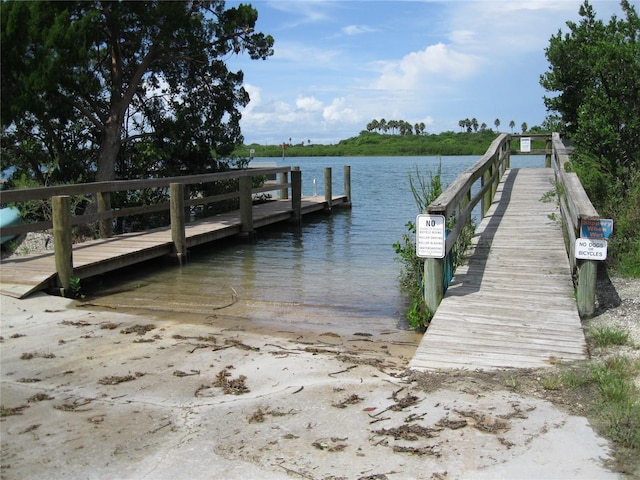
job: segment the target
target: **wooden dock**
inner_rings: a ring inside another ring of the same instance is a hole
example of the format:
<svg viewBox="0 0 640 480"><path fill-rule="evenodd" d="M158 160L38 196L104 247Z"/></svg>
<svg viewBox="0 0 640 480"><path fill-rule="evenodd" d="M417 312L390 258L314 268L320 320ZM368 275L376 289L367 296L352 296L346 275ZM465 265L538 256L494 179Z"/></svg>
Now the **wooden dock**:
<svg viewBox="0 0 640 480"><path fill-rule="evenodd" d="M172 241L171 226L146 231L119 235L111 238L87 241L73 246L73 275L80 279L87 278L155 258L172 254L174 249ZM50 253L30 255L1 260L0 273L0 294L23 298L36 291L54 288L56 281L56 272L54 254ZM240 210L236 210L186 224L185 229L187 249L199 245L241 233ZM253 227L258 228L292 219L294 214L290 200L275 200L253 206ZM317 196L301 198L301 214L303 215L327 209L327 202L324 197ZM332 208L347 204L348 196L332 196Z"/></svg>
<svg viewBox="0 0 640 480"><path fill-rule="evenodd" d="M551 168L507 170L502 178L492 204L475 233L468 261L456 270L454 278L436 312L426 333L409 365L410 370L433 371L448 369L489 370L508 368L539 368L557 363L587 359L586 343L576 303L569 262L565 248L559 210L556 200L542 202L543 195L554 190L554 172Z"/></svg>

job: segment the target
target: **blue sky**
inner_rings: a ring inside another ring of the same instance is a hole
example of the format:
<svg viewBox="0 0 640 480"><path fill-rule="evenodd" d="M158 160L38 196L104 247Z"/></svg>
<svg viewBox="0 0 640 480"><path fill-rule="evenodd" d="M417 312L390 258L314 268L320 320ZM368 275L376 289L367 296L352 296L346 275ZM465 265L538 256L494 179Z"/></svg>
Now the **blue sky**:
<svg viewBox="0 0 640 480"><path fill-rule="evenodd" d="M331 144L356 135L373 119L404 120L412 124L424 122L428 133L459 131L458 120L473 118L493 129L496 117L501 122L500 131L510 131L509 124L513 119L518 130L524 121L530 126L541 124L547 115L542 98L545 92L539 85L539 76L549 68L544 53L551 36L560 30L567 33L566 20L578 21L582 0L464 1L418 1L248 0L259 12L256 30L274 36L276 53L265 61L251 61L247 55L226 60L230 68L243 70L251 102L243 111L242 130L246 143L278 144L284 141ZM618 1L591 1L600 19L608 21L612 15L623 16ZM226 1L229 8L240 2Z"/></svg>

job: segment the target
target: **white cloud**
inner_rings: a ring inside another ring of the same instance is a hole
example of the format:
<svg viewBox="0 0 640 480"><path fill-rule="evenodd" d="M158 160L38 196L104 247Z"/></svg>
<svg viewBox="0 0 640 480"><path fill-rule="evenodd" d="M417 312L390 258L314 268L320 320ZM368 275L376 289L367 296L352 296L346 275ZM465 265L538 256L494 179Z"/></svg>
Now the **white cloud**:
<svg viewBox="0 0 640 480"><path fill-rule="evenodd" d="M355 123L363 122L361 116L352 108L346 105L347 101L343 97L334 99L330 105L323 110L323 119L330 122Z"/></svg>
<svg viewBox="0 0 640 480"><path fill-rule="evenodd" d="M296 104L297 108L302 110L311 112L316 111L323 111L323 104L319 100L312 96L308 97L299 96L296 100Z"/></svg>
<svg viewBox="0 0 640 480"><path fill-rule="evenodd" d="M365 25L350 25L342 28L342 32L347 35L350 36L368 33L372 33L376 31L376 30L372 28Z"/></svg>
<svg viewBox="0 0 640 480"><path fill-rule="evenodd" d="M482 62L480 57L456 50L442 43L430 46L421 51L408 53L399 62L388 62L384 65L382 74L374 83L374 88L393 90L412 90L422 88L426 85L436 82L444 82L466 78L476 72Z"/></svg>

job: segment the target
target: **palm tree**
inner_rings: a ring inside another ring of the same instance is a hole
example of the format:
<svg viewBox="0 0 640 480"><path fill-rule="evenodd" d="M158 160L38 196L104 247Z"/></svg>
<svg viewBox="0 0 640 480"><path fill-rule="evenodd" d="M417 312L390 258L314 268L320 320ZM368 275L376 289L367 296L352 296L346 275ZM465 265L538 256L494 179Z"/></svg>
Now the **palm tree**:
<svg viewBox="0 0 640 480"><path fill-rule="evenodd" d="M497 132L499 132L499 127L501 122L500 121L497 117L494 121L494 124L496 128Z"/></svg>
<svg viewBox="0 0 640 480"><path fill-rule="evenodd" d="M513 134L513 130L515 126L515 121L511 120L509 124L509 126L511 129L511 130Z"/></svg>
<svg viewBox="0 0 640 480"><path fill-rule="evenodd" d="M521 125L521 129L523 134L527 132L528 126L526 122L523 122Z"/></svg>

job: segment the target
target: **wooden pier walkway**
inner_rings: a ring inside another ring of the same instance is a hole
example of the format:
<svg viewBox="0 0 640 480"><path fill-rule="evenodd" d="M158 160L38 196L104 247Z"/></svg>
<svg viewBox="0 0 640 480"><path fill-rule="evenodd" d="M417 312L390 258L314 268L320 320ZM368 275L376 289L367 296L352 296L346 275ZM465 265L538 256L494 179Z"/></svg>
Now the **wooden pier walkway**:
<svg viewBox="0 0 640 480"><path fill-rule="evenodd" d="M554 171L550 168L505 170L489 211L476 229L468 261L457 269L452 282L444 296L419 347L409 365L410 370L433 371L447 369L488 370L506 368L538 368L556 363L587 359L586 344L574 294L570 267L564 242L559 209L556 200L542 202L543 195L554 190Z"/></svg>
<svg viewBox="0 0 640 480"><path fill-rule="evenodd" d="M111 238L87 241L73 246L73 272L75 277L81 279L104 273L144 261L172 254L173 248L171 226L146 231L119 235ZM54 253L29 255L2 260L0 272L0 294L23 298L36 291L55 287L56 271ZM193 222L185 224L186 246L189 248L241 233L240 211L236 210ZM275 200L253 206L253 227L258 228L292 219L294 214L290 200ZM301 198L301 215L324 210L328 207L325 196ZM332 196L332 209L348 202L346 195Z"/></svg>

